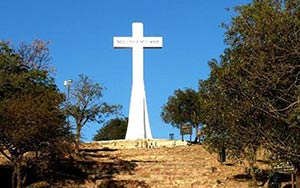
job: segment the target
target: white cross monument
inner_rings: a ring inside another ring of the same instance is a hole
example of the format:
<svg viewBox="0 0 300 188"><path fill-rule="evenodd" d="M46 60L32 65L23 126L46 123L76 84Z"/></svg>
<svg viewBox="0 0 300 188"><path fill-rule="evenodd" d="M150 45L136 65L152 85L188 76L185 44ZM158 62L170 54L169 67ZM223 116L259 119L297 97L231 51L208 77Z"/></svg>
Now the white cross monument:
<svg viewBox="0 0 300 188"><path fill-rule="evenodd" d="M143 59L143 48L162 48L162 37L143 37L143 23L132 23L132 37L113 37L113 44L114 48L132 48L132 85L128 125L125 139L152 139L152 136L149 122L145 90L144 84L144 80Z"/></svg>

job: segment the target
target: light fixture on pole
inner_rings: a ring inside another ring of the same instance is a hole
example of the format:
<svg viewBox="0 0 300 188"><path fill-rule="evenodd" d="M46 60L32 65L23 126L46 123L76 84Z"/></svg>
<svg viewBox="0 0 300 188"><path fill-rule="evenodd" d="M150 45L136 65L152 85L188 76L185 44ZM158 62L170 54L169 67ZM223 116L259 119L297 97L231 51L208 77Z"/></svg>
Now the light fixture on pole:
<svg viewBox="0 0 300 188"><path fill-rule="evenodd" d="M72 79L69 79L64 81L64 85L67 89L67 102L69 103L70 88L71 82L72 84ZM68 126L71 126L70 123L69 115L67 113Z"/></svg>
<svg viewBox="0 0 300 188"><path fill-rule="evenodd" d="M72 79L69 79L64 81L64 86L67 87L67 100L69 100L70 86L72 82Z"/></svg>

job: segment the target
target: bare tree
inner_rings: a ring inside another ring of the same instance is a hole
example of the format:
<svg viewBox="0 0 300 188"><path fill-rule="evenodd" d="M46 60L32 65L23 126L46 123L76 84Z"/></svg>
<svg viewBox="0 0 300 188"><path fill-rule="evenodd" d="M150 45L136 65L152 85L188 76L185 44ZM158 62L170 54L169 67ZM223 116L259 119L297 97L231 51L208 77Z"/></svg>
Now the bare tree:
<svg viewBox="0 0 300 188"><path fill-rule="evenodd" d="M92 122L103 123L104 119L110 115L119 113L121 107L118 105L110 105L103 100L103 87L96 83L95 83L84 74L79 74L79 80L74 82L70 87L70 93L69 100L66 104L66 114L72 116L74 120L76 125L75 142L75 152L78 153L80 140L81 136L81 130L88 122Z"/></svg>

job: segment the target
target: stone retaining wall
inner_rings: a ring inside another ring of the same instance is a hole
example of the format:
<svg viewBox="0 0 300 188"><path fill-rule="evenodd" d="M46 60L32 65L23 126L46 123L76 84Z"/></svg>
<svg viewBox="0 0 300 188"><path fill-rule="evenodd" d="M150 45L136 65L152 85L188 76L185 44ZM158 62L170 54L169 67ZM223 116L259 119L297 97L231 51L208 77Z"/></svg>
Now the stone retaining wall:
<svg viewBox="0 0 300 188"><path fill-rule="evenodd" d="M155 139L139 139L135 140L119 140L99 141L95 141L91 142L91 144L109 148L114 149L125 149L144 148L150 148L148 149L155 148L173 148L179 146L186 146L189 144L185 141L177 140Z"/></svg>

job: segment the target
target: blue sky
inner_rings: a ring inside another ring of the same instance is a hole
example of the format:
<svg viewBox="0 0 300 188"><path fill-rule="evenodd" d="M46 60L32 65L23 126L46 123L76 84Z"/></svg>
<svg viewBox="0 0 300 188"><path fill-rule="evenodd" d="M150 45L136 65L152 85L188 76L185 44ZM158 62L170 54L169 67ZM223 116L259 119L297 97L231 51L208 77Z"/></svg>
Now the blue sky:
<svg viewBox="0 0 300 188"><path fill-rule="evenodd" d="M197 89L199 79L206 79L210 73L207 63L210 59L219 57L225 48L224 39L224 30L220 26L221 22L229 23L230 19L234 15L234 11L227 11L226 8L231 8L237 5L242 5L250 2L250 0L124 0L43 0L28 0L24 1L10 0L3 0L0 4L2 18L0 24L0 40L10 40L16 45L20 42L30 42L35 39L40 39L51 42L49 46L53 64L56 69L55 80L62 92L66 91L62 82L67 79L77 79L80 72L88 75L91 79L107 88L104 93L105 100L112 104L122 104L124 115L128 115L131 87L131 75L132 65L131 49L113 49L112 38L116 36L131 36L131 22L144 22L144 36L162 36L164 41L163 49L145 49L144 54L144 76L150 122L153 138L168 138L170 133L174 133L176 138L180 138L179 130L163 122L160 117L162 107L177 88L183 89L189 87ZM84 140L88 142L101 126L96 124L89 124L83 131Z"/></svg>

